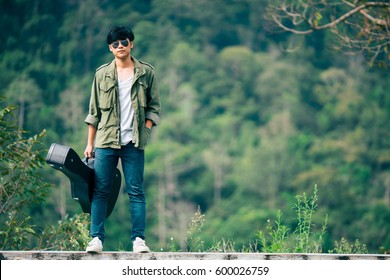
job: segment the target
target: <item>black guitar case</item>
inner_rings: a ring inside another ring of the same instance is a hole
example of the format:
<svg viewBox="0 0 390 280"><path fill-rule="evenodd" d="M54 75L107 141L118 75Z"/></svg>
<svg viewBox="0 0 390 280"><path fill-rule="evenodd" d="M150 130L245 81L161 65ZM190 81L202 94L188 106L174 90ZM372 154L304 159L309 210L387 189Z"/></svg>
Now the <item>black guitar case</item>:
<svg viewBox="0 0 390 280"><path fill-rule="evenodd" d="M73 199L78 201L84 213L91 213L91 202L94 185L93 159L84 158L83 161L72 148L54 143L50 147L45 161L52 167L62 172L70 179L71 185L71 194ZM121 185L121 175L119 169L116 168L112 184L112 188L108 202L106 217L109 217L113 210L117 200Z"/></svg>

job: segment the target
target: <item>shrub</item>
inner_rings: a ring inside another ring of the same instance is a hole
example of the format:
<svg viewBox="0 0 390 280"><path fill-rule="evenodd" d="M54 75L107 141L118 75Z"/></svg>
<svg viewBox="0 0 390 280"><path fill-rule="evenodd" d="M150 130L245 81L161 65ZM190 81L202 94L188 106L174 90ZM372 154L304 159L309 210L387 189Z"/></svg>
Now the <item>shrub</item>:
<svg viewBox="0 0 390 280"><path fill-rule="evenodd" d="M49 226L41 232L36 232L36 226L31 224L31 218L27 213L33 204L38 204L45 201L52 185L44 182L40 176L39 171L45 163L44 153L48 152L40 148L41 140L45 134L45 130L39 134L29 138L24 138L25 132L19 130L12 123L14 106L8 106L0 110L0 250L26 250L31 249L32 244L39 244L38 249L72 250L84 248L88 239L88 222L86 216L83 214L70 218L66 217L63 221L59 221L57 226Z"/></svg>

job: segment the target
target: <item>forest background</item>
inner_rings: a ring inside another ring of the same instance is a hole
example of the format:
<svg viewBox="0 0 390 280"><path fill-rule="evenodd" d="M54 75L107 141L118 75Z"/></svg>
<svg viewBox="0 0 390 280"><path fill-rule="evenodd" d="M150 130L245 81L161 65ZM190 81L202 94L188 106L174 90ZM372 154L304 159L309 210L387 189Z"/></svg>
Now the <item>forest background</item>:
<svg viewBox="0 0 390 280"><path fill-rule="evenodd" d="M296 194L313 192L314 185L318 186L318 216L312 218L318 223L328 214L328 227L325 237L324 252L341 238L358 239L367 246L369 252L375 253L390 249L390 94L389 69L369 65L363 55L350 56L333 49L335 35L327 29L305 37L281 32L272 32L266 27L271 24L265 17L268 0L194 1L171 0L127 1L26 0L12 1L1 0L0 91L2 109L7 104L17 105L16 116L17 126L32 136L46 129L46 135L42 140L47 150L52 142L72 147L81 157L86 145L87 127L84 123L88 108L91 84L95 69L113 58L105 43L106 33L112 25L129 25L135 33L134 56L153 65L158 76L162 107L162 123L154 130L151 142L146 151L145 183L148 206L147 242L153 250L170 247L173 239L179 250L185 250L188 227L198 207L207 218L199 235L209 248L218 240L230 240L237 250L255 238L258 231L266 229L269 219L275 219L277 210L282 209L284 222L293 229L296 224L294 208ZM81 212L80 205L71 199L69 181L63 174L45 165L39 172L44 181L53 184L49 196L44 203L29 206L28 212L33 224L42 227ZM107 221L105 250L129 250L130 220L127 195L122 192L112 215Z"/></svg>

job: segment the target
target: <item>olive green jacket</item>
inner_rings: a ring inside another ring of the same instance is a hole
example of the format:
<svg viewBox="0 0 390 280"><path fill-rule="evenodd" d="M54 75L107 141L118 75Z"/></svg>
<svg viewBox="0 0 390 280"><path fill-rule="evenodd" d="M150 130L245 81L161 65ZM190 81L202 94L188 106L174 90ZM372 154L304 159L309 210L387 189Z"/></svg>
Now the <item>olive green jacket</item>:
<svg viewBox="0 0 390 280"><path fill-rule="evenodd" d="M88 116L85 118L85 123L92 125L97 128L95 143L95 147L100 148L121 148L120 129L120 107L118 86L115 59L109 63L103 65L97 69L95 75L92 86ZM133 132L133 142L136 148L140 149L144 149L147 144L151 130L144 125L147 118L153 121L154 126L158 124L160 119L160 101L156 77L154 73L154 69L151 65L133 58L134 64L134 77L131 92L131 101L134 109Z"/></svg>

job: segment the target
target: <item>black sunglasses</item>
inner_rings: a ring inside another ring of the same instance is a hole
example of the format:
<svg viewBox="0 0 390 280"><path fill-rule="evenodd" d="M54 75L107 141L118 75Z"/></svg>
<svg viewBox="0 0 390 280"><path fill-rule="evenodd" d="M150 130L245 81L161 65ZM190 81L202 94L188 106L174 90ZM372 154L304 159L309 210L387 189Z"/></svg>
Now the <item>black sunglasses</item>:
<svg viewBox="0 0 390 280"><path fill-rule="evenodd" d="M119 43L120 44L125 47L127 47L129 45L129 41L126 39L124 40L116 41L111 44L114 49L115 47L115 49L119 47Z"/></svg>

